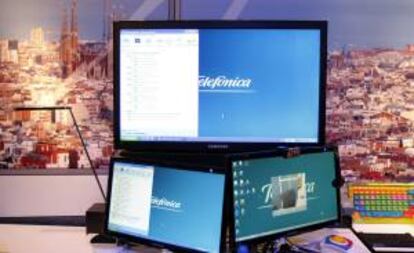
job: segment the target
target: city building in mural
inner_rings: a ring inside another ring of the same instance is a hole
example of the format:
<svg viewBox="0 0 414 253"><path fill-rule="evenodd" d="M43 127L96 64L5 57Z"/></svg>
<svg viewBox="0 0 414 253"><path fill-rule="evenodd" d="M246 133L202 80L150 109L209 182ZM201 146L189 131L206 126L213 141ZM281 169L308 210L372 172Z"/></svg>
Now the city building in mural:
<svg viewBox="0 0 414 253"><path fill-rule="evenodd" d="M78 18L78 0L71 0L70 6L63 6L61 18L61 28L59 36L54 40L47 39L49 31L42 27L33 27L28 35L28 39L20 40L1 38L0 43L0 118L0 169L37 169L60 168L81 169L90 167L79 137L76 132L68 111L15 111L16 107L39 106L70 106L74 112L81 129L81 132L87 143L87 148L92 158L94 164L97 168L106 167L113 148L112 121L113 104L112 99L112 67L110 38L107 33L102 41L83 41L79 35ZM108 31L112 20L105 18L106 26ZM104 13L105 17L110 17L109 13Z"/></svg>
<svg viewBox="0 0 414 253"><path fill-rule="evenodd" d="M329 56L329 63L327 93L327 138L330 143L339 144L342 172L347 181L365 180L376 181L397 181L402 182L414 180L414 137L413 133L414 113L414 45L407 45L406 48L396 49L365 49L343 50L331 52Z"/></svg>

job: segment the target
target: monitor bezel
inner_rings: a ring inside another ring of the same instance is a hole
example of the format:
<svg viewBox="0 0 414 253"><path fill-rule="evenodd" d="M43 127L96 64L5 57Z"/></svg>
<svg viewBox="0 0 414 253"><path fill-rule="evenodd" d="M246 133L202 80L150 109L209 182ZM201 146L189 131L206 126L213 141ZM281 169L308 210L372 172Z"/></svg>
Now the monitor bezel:
<svg viewBox="0 0 414 253"><path fill-rule="evenodd" d="M274 240L281 237L289 237L297 234L330 226L340 223L341 219L341 212L340 189L342 183L340 170L339 157L337 147L332 146L328 147L315 146L313 147L295 148L293 149L289 148L277 149L265 151L228 155L226 160L227 172L227 183L229 192L228 196L229 202L228 206L230 213L228 220L230 239L231 245L234 247L239 244L256 244L271 240ZM336 185L336 194L337 200L336 204L337 210L337 218L328 221L289 230L278 232L241 241L236 241L235 227L233 185L233 177L232 162L238 160L249 160L262 158L283 157L289 158L290 157L294 158L305 154L322 153L325 152L333 152L335 165L335 178L332 183ZM292 151L293 155L290 154Z"/></svg>
<svg viewBox="0 0 414 253"><path fill-rule="evenodd" d="M112 157L110 163L107 188L107 194L104 229L105 234L112 236L121 240L133 243L141 244L157 248L163 248L179 252L204 252L194 249L155 240L148 239L116 231L113 231L108 228L109 222L109 214L111 198L114 162L121 162L152 166L169 167L179 170L194 171L219 174L224 176L223 189L222 219L220 231L221 231L220 240L220 253L225 247L225 242L227 221L226 217L227 187L227 175L223 167L219 167L195 165L188 163L181 163L166 161L161 162L154 158L150 159L136 157L132 158L120 157Z"/></svg>
<svg viewBox="0 0 414 253"><path fill-rule="evenodd" d="M113 101L114 105L114 145L116 149L121 149L135 151L153 151L164 152L169 151L194 153L195 152L224 153L247 152L270 149L282 146L302 146L325 145L326 95L325 93L327 76L327 37L328 21L294 21L290 20L280 21L235 21L211 20L209 21L122 21L114 22L113 29L113 50L114 62L113 66L114 80L114 97ZM316 142L260 142L204 141L129 141L121 140L120 131L120 32L124 29L158 29L206 29L210 28L227 29L241 29L245 28L272 29L315 29L320 30L320 45L319 90L318 136Z"/></svg>

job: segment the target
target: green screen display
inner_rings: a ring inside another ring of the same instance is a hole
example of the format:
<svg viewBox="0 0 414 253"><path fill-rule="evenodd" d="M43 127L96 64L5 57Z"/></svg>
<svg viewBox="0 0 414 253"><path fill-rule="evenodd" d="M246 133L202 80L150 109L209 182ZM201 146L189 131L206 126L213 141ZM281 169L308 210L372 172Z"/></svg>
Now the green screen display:
<svg viewBox="0 0 414 253"><path fill-rule="evenodd" d="M236 241L241 241L298 229L304 227L338 219L337 201L337 190L333 183L336 177L336 171L335 156L333 152L305 154L291 158L278 157L238 160L232 162L234 207Z"/></svg>

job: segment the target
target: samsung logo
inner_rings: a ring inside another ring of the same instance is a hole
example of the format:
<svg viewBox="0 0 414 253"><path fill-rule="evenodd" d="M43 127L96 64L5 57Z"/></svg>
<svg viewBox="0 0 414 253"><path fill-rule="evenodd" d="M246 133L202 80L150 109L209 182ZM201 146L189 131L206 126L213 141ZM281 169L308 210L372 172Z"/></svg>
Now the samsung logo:
<svg viewBox="0 0 414 253"><path fill-rule="evenodd" d="M229 147L229 145L223 144L212 144L208 145L208 148L211 149L228 149Z"/></svg>

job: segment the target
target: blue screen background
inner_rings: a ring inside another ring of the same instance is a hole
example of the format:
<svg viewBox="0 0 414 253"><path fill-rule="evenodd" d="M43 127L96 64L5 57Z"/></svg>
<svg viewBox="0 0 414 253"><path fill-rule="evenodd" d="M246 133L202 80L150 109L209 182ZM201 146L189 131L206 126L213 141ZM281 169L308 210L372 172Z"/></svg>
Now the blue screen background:
<svg viewBox="0 0 414 253"><path fill-rule="evenodd" d="M180 209L168 208L160 208L153 204L151 206L148 236L144 236L140 230L111 223L109 226L111 230L116 231L137 237L188 248L211 252L220 252L220 239L221 232L224 189L224 184L225 178L223 174L190 171L164 167L155 167L154 171L152 197L162 198L181 203ZM134 201L133 196L130 201Z"/></svg>
<svg viewBox="0 0 414 253"><path fill-rule="evenodd" d="M219 248L221 230L223 197L224 189L224 175L184 171L180 171L172 169L156 169L154 177L153 196L162 197L169 199L179 200L182 204L182 212L174 212L153 208L151 208L150 230L150 236L155 239L159 238L162 241L169 241L170 243L194 248L200 248L207 249L211 252L218 252Z"/></svg>
<svg viewBox="0 0 414 253"><path fill-rule="evenodd" d="M257 29L243 30L232 29L234 30L205 29L200 31L200 75L213 77L223 75L229 78L248 78L252 79L251 93L226 93L204 92L200 89L199 106L199 137L256 137L279 138L318 138L319 98L319 84L320 46L319 31L313 30L261 30Z"/></svg>

